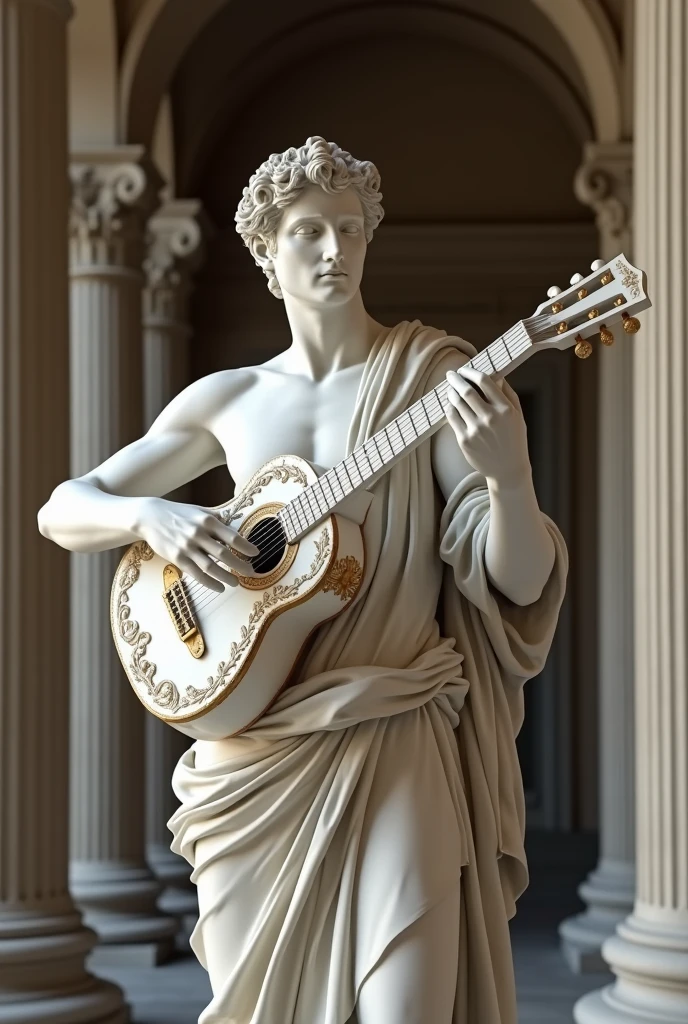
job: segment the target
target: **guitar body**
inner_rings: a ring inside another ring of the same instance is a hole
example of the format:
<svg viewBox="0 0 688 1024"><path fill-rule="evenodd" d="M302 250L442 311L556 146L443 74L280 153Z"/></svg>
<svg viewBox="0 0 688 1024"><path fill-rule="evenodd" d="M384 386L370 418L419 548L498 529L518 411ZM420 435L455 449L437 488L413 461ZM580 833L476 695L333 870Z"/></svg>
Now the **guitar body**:
<svg viewBox="0 0 688 1024"><path fill-rule="evenodd" d="M360 524L334 512L291 545L276 527L275 514L319 477L307 460L285 455L267 462L228 503L208 510L261 548L261 558L251 560L258 577L238 575L240 585L217 594L154 553L144 540L129 546L119 565L111 589L111 628L123 668L138 698L152 714L194 739L221 739L240 733L261 716L286 686L291 672L312 631L345 609L360 589L364 567L364 541Z"/></svg>

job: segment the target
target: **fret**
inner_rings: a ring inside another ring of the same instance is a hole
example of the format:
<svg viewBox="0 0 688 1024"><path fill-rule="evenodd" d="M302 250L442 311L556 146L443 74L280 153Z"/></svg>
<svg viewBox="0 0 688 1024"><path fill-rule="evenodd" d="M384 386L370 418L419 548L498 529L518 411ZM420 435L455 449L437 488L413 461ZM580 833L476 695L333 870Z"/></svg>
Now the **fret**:
<svg viewBox="0 0 688 1024"><path fill-rule="evenodd" d="M323 488L326 484L329 489L331 497L330 497L329 501L331 505L335 505L338 500L336 496L330 480L330 470L321 477Z"/></svg>
<svg viewBox="0 0 688 1024"><path fill-rule="evenodd" d="M361 447L352 451L352 457L360 476L363 481L367 480L372 474L372 470L369 465L367 469L362 459L367 459L365 452Z"/></svg>
<svg viewBox="0 0 688 1024"><path fill-rule="evenodd" d="M338 469L340 467L345 474L348 482L348 487L346 481L342 485L345 494L351 493L349 491L354 489L354 484L350 477L348 468L346 464L346 460L344 460L334 469Z"/></svg>
<svg viewBox="0 0 688 1024"><path fill-rule="evenodd" d="M414 403L411 407L412 413L415 417L415 423L419 430L419 436L427 431L430 426L426 412L421 398Z"/></svg>
<svg viewBox="0 0 688 1024"><path fill-rule="evenodd" d="M308 525L311 525L312 511L308 497L308 487L299 495L298 508L301 512Z"/></svg>
<svg viewBox="0 0 688 1024"><path fill-rule="evenodd" d="M485 351L483 350L475 357L474 362L477 369L484 373L489 374L493 371L492 365Z"/></svg>
<svg viewBox="0 0 688 1024"><path fill-rule="evenodd" d="M501 345L504 351L503 350L502 356L504 359L502 366L503 369L511 361L511 357L504 336L500 336L494 343L495 346Z"/></svg>
<svg viewBox="0 0 688 1024"><path fill-rule="evenodd" d="M283 523L287 525L288 529L294 533L297 533L299 529L298 525L292 505L292 503L289 503L281 510L278 516Z"/></svg>
<svg viewBox="0 0 688 1024"><path fill-rule="evenodd" d="M310 495L310 487L308 487L302 492L301 501L305 518L309 525L312 525L314 513L317 519L317 509L313 506Z"/></svg>
<svg viewBox="0 0 688 1024"><path fill-rule="evenodd" d="M301 496L306 507L306 514L309 520L314 513L316 520L319 513L317 508L311 496L312 492L312 486L307 486Z"/></svg>
<svg viewBox="0 0 688 1024"><path fill-rule="evenodd" d="M318 479L312 486L313 494L318 507L319 515L326 514L329 510L328 504L324 494L323 487L321 479Z"/></svg>
<svg viewBox="0 0 688 1024"><path fill-rule="evenodd" d="M396 454L396 450L394 446L394 442L391 434L390 427L395 424L388 424L384 429L385 438L392 454L392 459Z"/></svg>
<svg viewBox="0 0 688 1024"><path fill-rule="evenodd" d="M296 532L298 532L300 528L299 521L295 509L290 505L286 507L288 507L290 516L293 523L293 527Z"/></svg>
<svg viewBox="0 0 688 1024"><path fill-rule="evenodd" d="M367 479L362 474L354 453L353 451L344 461L347 466L347 470L356 477L359 479L354 482L354 489Z"/></svg>
<svg viewBox="0 0 688 1024"><path fill-rule="evenodd" d="M486 356L489 360L492 368L491 372L500 373L502 369L506 366L509 360L504 358L504 354L499 345L499 338L497 341L492 343L485 351L486 352Z"/></svg>
<svg viewBox="0 0 688 1024"><path fill-rule="evenodd" d="M336 472L336 467L334 467L328 475L328 479L332 490L337 501L341 500L345 495L346 493L343 488ZM340 493L336 494L338 490Z"/></svg>
<svg viewBox="0 0 688 1024"><path fill-rule="evenodd" d="M434 392L431 392L421 398L421 403L427 418L429 426L434 426L439 420L441 418L437 413L432 404L434 396ZM430 406L428 411L428 405Z"/></svg>
<svg viewBox="0 0 688 1024"><path fill-rule="evenodd" d="M418 430L418 424L416 421L416 416L413 414L417 414L416 404L414 402L413 406L408 407L406 411L408 415L408 420L410 420L415 433L417 437L421 437L422 430Z"/></svg>
<svg viewBox="0 0 688 1024"><path fill-rule="evenodd" d="M418 433L415 426L412 415L412 407L403 414L407 419L416 437L418 437Z"/></svg>
<svg viewBox="0 0 688 1024"><path fill-rule="evenodd" d="M380 460L381 465L385 465L385 459L384 459L380 450L379 445L377 438L377 435L373 435L371 440L375 447L377 455Z"/></svg>
<svg viewBox="0 0 688 1024"><path fill-rule="evenodd" d="M387 462L391 461L394 456L394 450L389 436L386 427L380 431L381 436L381 440L384 440L389 450L390 454L384 456L384 461Z"/></svg>
<svg viewBox="0 0 688 1024"><path fill-rule="evenodd" d="M371 458L366 447L366 442L364 441L362 445L356 450L358 456L365 459L367 464L366 475L366 479L374 474L375 468L371 460Z"/></svg>
<svg viewBox="0 0 688 1024"><path fill-rule="evenodd" d="M293 510L290 503L284 507L278 515L278 517L282 523L284 528L287 541L291 542L296 535L300 532Z"/></svg>
<svg viewBox="0 0 688 1024"><path fill-rule="evenodd" d="M489 372L495 372L497 368L496 367L492 359L490 352L490 347L488 346L483 353L485 359L489 365Z"/></svg>
<svg viewBox="0 0 688 1024"><path fill-rule="evenodd" d="M439 407L440 414L442 417L446 416L445 406L442 401L441 397L438 393L438 387L436 386L433 390L432 394ZM448 405L448 399L447 402Z"/></svg>
<svg viewBox="0 0 688 1024"><path fill-rule="evenodd" d="M373 472L377 471L383 463L381 461L380 465L376 465L374 461L379 457L379 453L373 437L365 441L363 446L370 463L373 468ZM371 450L368 449L368 445L372 446Z"/></svg>
<svg viewBox="0 0 688 1024"><path fill-rule="evenodd" d="M515 358L514 350L518 350L522 345L523 339L518 335L522 335L522 329L517 332L513 331L508 333L513 333L514 336L508 340L505 334L504 338L506 347L511 359Z"/></svg>
<svg viewBox="0 0 688 1024"><path fill-rule="evenodd" d="M304 510L302 507L302 494L297 496L292 503L299 522L300 529L303 529L304 525L308 528L309 522L305 515Z"/></svg>
<svg viewBox="0 0 688 1024"><path fill-rule="evenodd" d="M398 419L395 419L389 426L394 428L398 434L398 438L397 442L401 447L397 450L401 451L405 446L405 442L399 424Z"/></svg>

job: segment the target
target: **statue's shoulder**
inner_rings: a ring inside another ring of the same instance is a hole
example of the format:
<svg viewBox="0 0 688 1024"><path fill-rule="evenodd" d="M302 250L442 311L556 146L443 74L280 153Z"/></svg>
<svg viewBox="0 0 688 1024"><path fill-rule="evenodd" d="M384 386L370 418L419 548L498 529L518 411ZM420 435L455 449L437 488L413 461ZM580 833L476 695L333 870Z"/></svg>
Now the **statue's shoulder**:
<svg viewBox="0 0 688 1024"><path fill-rule="evenodd" d="M448 365L456 361L460 365L476 355L477 349L468 341L456 335L449 335L446 330L425 324L421 320L403 321L391 328L386 340L386 358L404 367L409 373L422 374L429 367L441 362Z"/></svg>

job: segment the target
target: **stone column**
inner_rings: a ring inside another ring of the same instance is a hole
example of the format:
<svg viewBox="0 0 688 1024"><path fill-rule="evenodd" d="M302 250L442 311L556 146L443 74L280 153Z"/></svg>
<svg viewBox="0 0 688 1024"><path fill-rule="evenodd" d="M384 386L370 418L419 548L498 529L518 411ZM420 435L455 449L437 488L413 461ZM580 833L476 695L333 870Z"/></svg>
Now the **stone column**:
<svg viewBox="0 0 688 1024"><path fill-rule="evenodd" d="M636 809L636 891L633 911L603 945L602 954L616 976L615 983L578 1001L573 1014L580 1024L611 1022L627 1024L684 1024L688 1019L688 636L686 621L688 518L685 471L688 460L686 341L688 325L688 6L681 0L635 0L636 79L634 145L634 260L647 274L649 293L655 305L643 315L643 329L633 344L634 526L634 606Z"/></svg>
<svg viewBox="0 0 688 1024"><path fill-rule="evenodd" d="M208 228L199 200L170 200L149 222L148 255L144 265L146 273L143 324L144 348L144 418L146 429L171 399L189 383L188 341L191 334L188 308L192 277L204 260L204 242ZM171 835L166 825L178 805L170 784L175 765L190 742L188 738L149 714L146 718L147 840L147 857L157 879L166 886L158 905L180 919L184 936L188 937L198 918L197 889L190 880L191 868L188 862L170 850ZM190 501L189 488L185 485L168 495L171 500Z"/></svg>
<svg viewBox="0 0 688 1024"><path fill-rule="evenodd" d="M633 534L632 530L633 424L631 399L633 346L639 344L617 328L615 344L608 348L600 344L593 358L599 358L599 475L598 479L599 551L599 732L600 852L598 864L577 890L588 910L563 921L559 928L562 950L573 972L607 971L601 951L602 944L632 909L635 888L633 710ZM606 261L623 251L631 259L632 143L588 143L574 184L577 197L595 210L600 241L599 256Z"/></svg>
<svg viewBox="0 0 688 1024"><path fill-rule="evenodd" d="M178 922L156 909L161 887L145 863L144 816L145 795L144 712L122 670L110 631L109 600L112 579L122 550L72 555L72 698L71 885L74 898L100 939L97 962L158 962L172 950ZM145 223L156 205L162 180L140 146L72 155L71 277L72 477L81 475L142 434L143 368L141 327Z"/></svg>
<svg viewBox="0 0 688 1024"><path fill-rule="evenodd" d="M69 476L69 366L66 252L67 192L66 25L72 7L64 0L0 0L0 205L0 405L2 424L0 455L0 561L2 568L0 631L0 1023L5 1024L127 1024L128 1012L119 989L87 974L84 962L96 939L92 931L84 927L68 891L69 612L68 597L69 557L67 552L40 536L35 515L57 484Z"/></svg>

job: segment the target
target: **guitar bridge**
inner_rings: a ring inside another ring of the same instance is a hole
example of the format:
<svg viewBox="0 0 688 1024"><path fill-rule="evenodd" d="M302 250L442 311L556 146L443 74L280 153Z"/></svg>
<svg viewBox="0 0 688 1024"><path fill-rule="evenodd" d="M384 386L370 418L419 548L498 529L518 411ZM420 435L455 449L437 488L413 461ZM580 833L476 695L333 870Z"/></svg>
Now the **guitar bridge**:
<svg viewBox="0 0 688 1024"><path fill-rule="evenodd" d="M173 564L167 564L163 571L163 580L165 588L162 597L175 626L178 635L193 657L197 658L201 657L205 650L203 638L192 611L179 570Z"/></svg>

